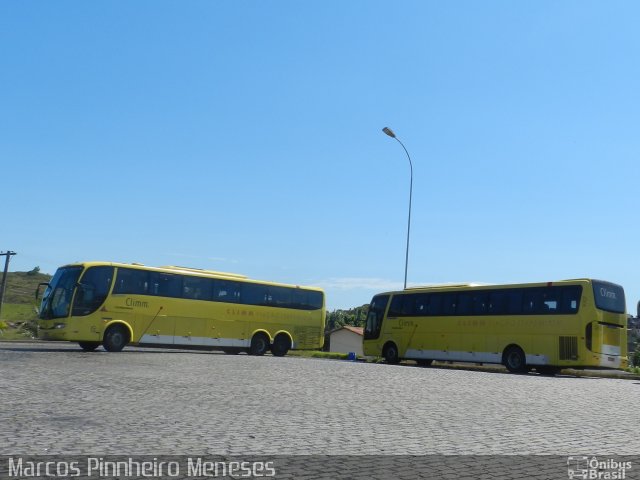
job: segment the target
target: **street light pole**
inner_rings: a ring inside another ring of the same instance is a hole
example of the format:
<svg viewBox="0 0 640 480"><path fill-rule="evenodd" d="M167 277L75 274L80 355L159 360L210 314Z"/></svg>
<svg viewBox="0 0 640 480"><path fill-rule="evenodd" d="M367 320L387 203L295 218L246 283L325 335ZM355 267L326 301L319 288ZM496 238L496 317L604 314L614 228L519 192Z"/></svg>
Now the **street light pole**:
<svg viewBox="0 0 640 480"><path fill-rule="evenodd" d="M404 150L406 154L409 161L410 169L410 184L409 199L408 220L407 233L406 246L405 269L404 286L405 290L407 286L407 273L408 269L409 249L411 218L412 196L412 187L413 171L412 162L409 153L403 143L398 139L393 131L389 127L384 127L382 130L385 134L398 141Z"/></svg>

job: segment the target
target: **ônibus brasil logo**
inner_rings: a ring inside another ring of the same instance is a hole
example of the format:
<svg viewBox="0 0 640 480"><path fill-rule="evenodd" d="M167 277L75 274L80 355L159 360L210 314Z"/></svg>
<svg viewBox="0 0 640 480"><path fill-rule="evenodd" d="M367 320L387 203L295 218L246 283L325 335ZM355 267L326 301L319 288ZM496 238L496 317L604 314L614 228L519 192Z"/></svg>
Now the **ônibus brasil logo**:
<svg viewBox="0 0 640 480"><path fill-rule="evenodd" d="M569 456L567 460L568 476L570 480L576 479L589 480L624 480L626 477L626 471L632 469L632 463L629 461L618 461L612 458L600 459L596 457L582 456Z"/></svg>

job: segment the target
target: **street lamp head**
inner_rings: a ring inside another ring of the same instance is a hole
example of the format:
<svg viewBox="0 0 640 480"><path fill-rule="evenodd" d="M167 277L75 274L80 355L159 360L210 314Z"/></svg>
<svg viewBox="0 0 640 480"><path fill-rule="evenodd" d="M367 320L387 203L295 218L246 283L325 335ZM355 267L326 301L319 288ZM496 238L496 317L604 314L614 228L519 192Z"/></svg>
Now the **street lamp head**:
<svg viewBox="0 0 640 480"><path fill-rule="evenodd" d="M385 134L393 138L396 138L396 136L394 132L389 128L388 127L384 127L382 130Z"/></svg>

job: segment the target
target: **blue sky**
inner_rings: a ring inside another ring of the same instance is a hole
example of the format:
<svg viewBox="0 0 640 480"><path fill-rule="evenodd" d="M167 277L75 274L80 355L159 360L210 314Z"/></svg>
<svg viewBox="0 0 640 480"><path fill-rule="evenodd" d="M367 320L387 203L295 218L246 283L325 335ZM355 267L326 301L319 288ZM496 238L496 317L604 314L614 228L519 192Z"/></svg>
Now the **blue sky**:
<svg viewBox="0 0 640 480"><path fill-rule="evenodd" d="M366 304L375 292L403 286L409 169L403 148L380 130L389 125L409 150L415 167L409 284L452 282L508 283L594 277L623 284L631 312L640 298L639 245L640 60L640 3L629 1L482 1L151 1L5 1L0 4L0 162L2 166L0 250L16 250L10 270L28 270L37 265L50 274L62 263L96 259L161 265L174 264L242 273L258 279L324 286L329 309Z"/></svg>

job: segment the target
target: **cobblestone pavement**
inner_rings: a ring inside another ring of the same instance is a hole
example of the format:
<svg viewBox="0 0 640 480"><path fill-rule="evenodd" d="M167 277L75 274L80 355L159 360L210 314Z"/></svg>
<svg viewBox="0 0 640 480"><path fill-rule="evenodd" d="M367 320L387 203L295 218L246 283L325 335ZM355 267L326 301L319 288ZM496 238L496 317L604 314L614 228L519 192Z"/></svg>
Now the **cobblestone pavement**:
<svg viewBox="0 0 640 480"><path fill-rule="evenodd" d="M640 393L640 381L523 375L285 357L284 358L131 348L116 354L103 352L85 353L71 343L0 343L0 455L63 455L80 454L125 455L307 455L460 454L637 455L640 449L636 403Z"/></svg>

